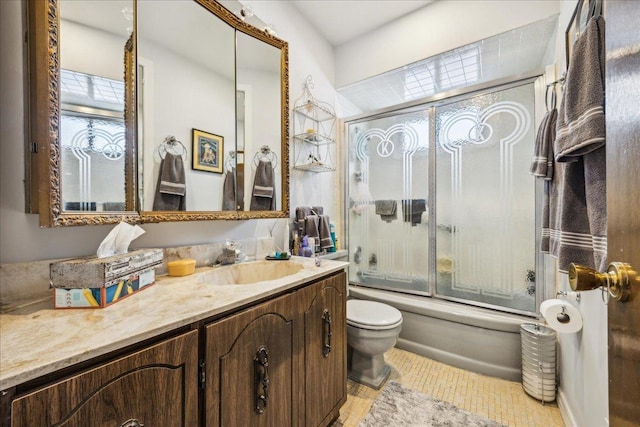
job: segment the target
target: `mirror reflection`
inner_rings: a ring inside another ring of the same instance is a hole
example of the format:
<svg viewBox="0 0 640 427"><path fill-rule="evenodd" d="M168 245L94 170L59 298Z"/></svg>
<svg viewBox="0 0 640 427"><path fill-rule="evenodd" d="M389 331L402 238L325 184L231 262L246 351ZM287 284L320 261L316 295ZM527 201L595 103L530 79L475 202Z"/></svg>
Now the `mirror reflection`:
<svg viewBox="0 0 640 427"><path fill-rule="evenodd" d="M138 2L138 113L140 117L138 132L142 184L141 203L142 211L223 211L223 191L225 151L235 151L236 128L235 123L235 102L234 29L195 2L164 2Z"/></svg>
<svg viewBox="0 0 640 427"><path fill-rule="evenodd" d="M39 141L37 157L29 148L29 212L39 212L42 227L115 223L123 220L131 223L225 219L270 218L288 217L288 44L263 29L247 24L215 0L49 0L28 3L29 41L30 132L34 141Z"/></svg>
<svg viewBox="0 0 640 427"><path fill-rule="evenodd" d="M241 144L244 161L244 181L243 202L239 210L264 211L282 210L282 154L281 85L281 53L279 49L238 31L236 35L237 41L236 59L237 63L237 82L238 90L243 92L244 106L243 116L244 130Z"/></svg>
<svg viewBox="0 0 640 427"><path fill-rule="evenodd" d="M59 4L60 18L60 137L61 211L128 211L135 210L132 194L135 180L129 172L132 165L131 141L127 139L125 112L130 109L125 94L125 75L132 77L133 70L125 68L133 54L132 36L133 22L133 1L92 2L73 0L61 0Z"/></svg>

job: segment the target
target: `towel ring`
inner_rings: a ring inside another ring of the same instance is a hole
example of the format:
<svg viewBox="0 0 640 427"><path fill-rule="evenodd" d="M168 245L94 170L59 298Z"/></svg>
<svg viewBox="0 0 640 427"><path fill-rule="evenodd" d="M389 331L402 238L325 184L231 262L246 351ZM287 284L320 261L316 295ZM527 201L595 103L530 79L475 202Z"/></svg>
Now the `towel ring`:
<svg viewBox="0 0 640 427"><path fill-rule="evenodd" d="M176 139L174 135L169 135L164 139L162 144L157 147L155 151L160 158L160 161L164 159L167 153L170 153L177 156L181 156L185 161L188 153L186 148L182 142Z"/></svg>
<svg viewBox="0 0 640 427"><path fill-rule="evenodd" d="M554 84L547 85L545 93L545 103L546 111L548 112L556 108L557 95L556 92L556 84L557 82L552 83ZM549 92L551 89L551 95L550 104L549 101Z"/></svg>
<svg viewBox="0 0 640 427"><path fill-rule="evenodd" d="M253 164L256 169L260 161L268 161L272 163L272 168L275 169L277 165L278 161L276 154L272 151L268 145L264 145L254 156L253 160Z"/></svg>
<svg viewBox="0 0 640 427"><path fill-rule="evenodd" d="M225 163L225 168L227 172L232 172L233 167L236 165L236 152L234 151L229 151L228 153L228 157Z"/></svg>
<svg viewBox="0 0 640 427"><path fill-rule="evenodd" d="M556 108L557 102L557 86L559 83L562 87L564 84L566 72L563 72L562 77L546 85L545 94L545 107L548 112ZM549 104L549 91L551 88L551 104Z"/></svg>

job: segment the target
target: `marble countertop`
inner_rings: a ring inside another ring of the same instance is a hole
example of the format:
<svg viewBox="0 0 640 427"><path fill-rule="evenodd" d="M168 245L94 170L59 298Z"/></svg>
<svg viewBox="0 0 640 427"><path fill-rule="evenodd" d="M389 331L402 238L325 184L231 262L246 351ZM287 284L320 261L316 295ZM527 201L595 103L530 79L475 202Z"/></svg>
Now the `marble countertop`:
<svg viewBox="0 0 640 427"><path fill-rule="evenodd" d="M200 268L192 275L184 277L158 276L154 285L110 306L100 309L53 309L53 299L40 300L0 316L0 391L61 369L125 347L206 318L228 312L255 301L295 288L302 284L348 267L348 262L322 260L321 266L317 267L312 258L292 257L291 261L272 261L277 262L295 262L303 264L302 270L283 278L244 285L232 284L228 285L205 283L197 279L214 268L208 267ZM214 267L220 269L231 267Z"/></svg>

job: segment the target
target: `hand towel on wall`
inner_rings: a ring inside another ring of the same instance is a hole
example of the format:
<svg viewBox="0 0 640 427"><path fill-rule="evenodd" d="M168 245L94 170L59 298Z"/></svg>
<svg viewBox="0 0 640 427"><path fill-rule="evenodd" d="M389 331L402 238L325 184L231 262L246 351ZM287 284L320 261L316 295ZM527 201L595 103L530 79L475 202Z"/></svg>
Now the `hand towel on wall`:
<svg viewBox="0 0 640 427"><path fill-rule="evenodd" d="M236 190L235 167L232 167L231 170L227 170L225 174L223 185L223 194L222 209L223 211L236 210Z"/></svg>
<svg viewBox="0 0 640 427"><path fill-rule="evenodd" d="M416 226L416 225L421 223L422 219L422 215L426 210L426 199L403 199L402 202L402 206L403 218L404 222L411 222L412 226Z"/></svg>
<svg viewBox="0 0 640 427"><path fill-rule="evenodd" d="M604 18L600 17L589 19L584 32L577 39L573 48L564 84L563 100L558 113L556 138L554 149L556 160L562 162L575 161L575 157L591 152L605 145L604 79Z"/></svg>
<svg viewBox="0 0 640 427"><path fill-rule="evenodd" d="M231 170L226 172L223 184L223 195L222 210L237 210L241 211L244 210L244 189L243 168L238 168L232 167Z"/></svg>
<svg viewBox="0 0 640 427"><path fill-rule="evenodd" d="M552 109L546 113L541 122L536 136L534 152L534 156L530 168L530 173L535 176L544 178L546 180L551 180L553 176L554 164L554 160L553 145L555 140L557 119L557 109Z"/></svg>
<svg viewBox="0 0 640 427"><path fill-rule="evenodd" d="M250 204L250 210L276 210L276 203L273 168L271 161L264 161L260 160L256 168L252 196Z"/></svg>
<svg viewBox="0 0 640 427"><path fill-rule="evenodd" d="M236 195L236 205L238 210L242 211L245 209L244 194L244 164L239 164L235 171Z"/></svg>
<svg viewBox="0 0 640 427"><path fill-rule="evenodd" d="M375 200L376 214L380 215L381 219L387 222L391 222L397 218L397 202L394 200Z"/></svg>
<svg viewBox="0 0 640 427"><path fill-rule="evenodd" d="M321 215L319 218L319 227L320 249L329 249L334 247L333 240L331 237L330 228L330 217L327 215Z"/></svg>
<svg viewBox="0 0 640 427"><path fill-rule="evenodd" d="M182 157L179 155L174 155L168 152L161 161L153 206L153 211L186 211L186 190L184 166Z"/></svg>
<svg viewBox="0 0 640 427"><path fill-rule="evenodd" d="M574 45L567 72L562 102L558 111L556 137L554 145L555 161L564 163L556 163L558 178L551 182L549 216L549 252L558 258L560 271L567 271L569 263L575 262L603 271L606 266L606 180L604 96L604 18L598 17L589 20L584 32L579 36Z"/></svg>
<svg viewBox="0 0 640 427"><path fill-rule="evenodd" d="M557 113L557 109L553 109L546 113L540 125L536 139L534 158L531 165L530 173L537 177L544 179L544 191L543 200L542 223L541 251L546 252L550 252L550 216L556 217L556 206L550 207L551 194L557 187L560 180L564 173L564 169L554 170L562 166L555 166L555 160L553 152L553 144L555 140ZM553 195L553 199L557 200L557 195ZM549 209L553 208L553 213Z"/></svg>

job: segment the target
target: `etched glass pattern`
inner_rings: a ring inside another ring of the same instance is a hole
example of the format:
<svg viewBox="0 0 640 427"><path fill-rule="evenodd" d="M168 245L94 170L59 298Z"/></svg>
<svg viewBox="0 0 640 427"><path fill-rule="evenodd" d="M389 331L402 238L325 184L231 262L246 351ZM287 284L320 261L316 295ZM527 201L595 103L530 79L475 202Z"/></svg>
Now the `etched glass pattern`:
<svg viewBox="0 0 640 427"><path fill-rule="evenodd" d="M534 181L528 170L532 152L533 130L531 113L534 99L533 84L475 97L441 107L436 112L436 158L437 230L436 235L437 295L472 300L480 303L504 306L525 311L534 311L535 298L527 292L525 279L528 270L535 271L535 190Z"/></svg>

